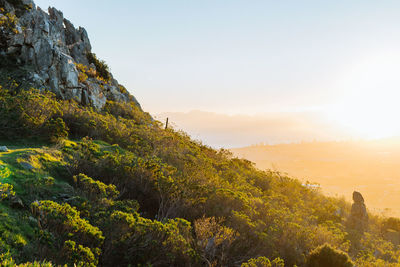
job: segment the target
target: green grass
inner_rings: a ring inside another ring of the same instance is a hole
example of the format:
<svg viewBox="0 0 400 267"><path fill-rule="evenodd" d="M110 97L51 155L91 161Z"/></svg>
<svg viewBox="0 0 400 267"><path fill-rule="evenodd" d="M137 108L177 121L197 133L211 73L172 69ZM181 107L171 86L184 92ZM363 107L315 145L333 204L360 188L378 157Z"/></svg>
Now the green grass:
<svg viewBox="0 0 400 267"><path fill-rule="evenodd" d="M65 179L67 175L64 160L60 152L56 149L51 149L47 147L34 147L24 148L19 144L14 145L8 145L9 151L0 153L0 182L11 184L14 188L16 198L21 199L25 207L23 208L15 208L11 207L12 201L6 199L0 202L0 251L10 251L12 255L20 255L16 258L23 259L33 253L35 249L34 244L30 241L35 240L35 233L39 229L37 223L30 210L30 203L37 200L46 199L52 199L61 201L61 196L74 193L72 188ZM32 170L26 170L20 164L20 162L27 162L36 168Z"/></svg>

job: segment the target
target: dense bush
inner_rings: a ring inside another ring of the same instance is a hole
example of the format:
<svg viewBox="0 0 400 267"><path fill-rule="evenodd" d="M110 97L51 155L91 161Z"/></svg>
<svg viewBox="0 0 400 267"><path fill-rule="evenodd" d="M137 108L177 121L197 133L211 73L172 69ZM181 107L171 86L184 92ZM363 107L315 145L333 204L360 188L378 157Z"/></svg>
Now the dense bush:
<svg viewBox="0 0 400 267"><path fill-rule="evenodd" d="M36 262L38 261L23 263L18 265L9 253L2 253L4 254L0 254L0 266L5 267L53 267L53 264L52 264L48 262Z"/></svg>
<svg viewBox="0 0 400 267"><path fill-rule="evenodd" d="M111 78L110 70L108 66L104 61L97 58L96 54L92 53L88 53L87 56L89 63L92 64L96 67L96 71L100 77L104 79L105 81L109 81Z"/></svg>
<svg viewBox="0 0 400 267"><path fill-rule="evenodd" d="M106 185L103 183L99 181L94 180L91 178L83 174L80 174L73 177L74 181L76 185L85 196L91 200L95 201L101 199L107 198L112 199L116 198L119 194L119 193L116 189L115 185Z"/></svg>
<svg viewBox="0 0 400 267"><path fill-rule="evenodd" d="M86 82L89 77L92 78L96 78L96 79L101 81L108 82L108 79L105 78L99 73L94 69L85 65L81 64L75 63L75 65L78 71L78 78L79 82L84 83Z"/></svg>
<svg viewBox="0 0 400 267"><path fill-rule="evenodd" d="M284 267L284 261L279 258L274 259L272 262L267 258L265 257L257 257L259 258L255 258L251 259L245 263L242 264L241 267Z"/></svg>
<svg viewBox="0 0 400 267"><path fill-rule="evenodd" d="M331 267L352 267L353 263L347 254L341 251L337 250L333 248L330 245L326 244L319 247L312 251L309 255L307 259L307 266L312 267L318 267L322 266Z"/></svg>
<svg viewBox="0 0 400 267"><path fill-rule="evenodd" d="M19 93L12 93L0 88L0 128L2 129L0 132L0 139L30 138L37 137L46 140L56 140L60 138L68 136L68 129L61 118L62 114L60 103L55 99L55 95L49 92L44 92L42 93L36 90L22 91Z"/></svg>
<svg viewBox="0 0 400 267"><path fill-rule="evenodd" d="M170 128L166 130L133 103L108 102L101 112L70 101L57 100L52 94L35 90L10 93L2 89L0 93L0 140L31 142L32 138L40 139L50 147L43 147L23 156L16 151L13 159L10 154L1 154L3 179L13 185L17 198L21 198L22 205L31 203L32 214L22 207L16 212L6 200L0 204L7 212L2 213L11 216L6 220L0 220L0 250L9 250L18 263L40 260L50 260L56 264L110 265L201 266L283 266L283 259L287 266L316 266L327 260L339 266L351 266L350 256L359 267L371 262L378 266L398 265L400 251L393 240L385 240L387 231L400 231L398 219L383 219L371 216L369 228L365 233L355 233L344 225L351 206L342 199L324 196L316 189L303 185L300 181L278 172L257 170L252 162L236 158L226 150L217 151L192 140L187 134ZM24 159L35 165L33 170L23 170L19 164ZM14 226L16 221L21 222L21 229ZM327 242L330 246L321 246Z"/></svg>
<svg viewBox="0 0 400 267"><path fill-rule="evenodd" d="M195 261L195 252L191 246L191 228L190 223L182 219L169 220L164 223L143 218L136 213L126 213L118 211L111 215L108 237L105 246L104 264L110 266L117 262L122 266L126 266L134 264L139 265L144 264L152 266L186 266Z"/></svg>
<svg viewBox="0 0 400 267"><path fill-rule="evenodd" d="M39 227L45 231L40 235L47 240L44 244L40 241L39 245L44 246L44 250L47 255L52 255L56 262L62 262L88 258L92 259L93 266L97 266L97 261L100 254L100 247L102 246L104 239L102 232L96 227L92 226L89 222L81 218L79 212L68 204L58 204L52 201L42 201L38 202L34 202L31 207L33 214L37 216ZM56 251L52 251L52 248L46 249L48 246L48 241ZM46 237L46 232L52 233Z"/></svg>
<svg viewBox="0 0 400 267"><path fill-rule="evenodd" d="M65 257L65 261L71 266L88 266L93 267L97 266L98 262L98 261L90 248L86 247L83 247L81 244L77 245L74 241L68 240L64 242L64 245L61 252L64 256Z"/></svg>
<svg viewBox="0 0 400 267"><path fill-rule="evenodd" d="M145 113L134 103L130 102L131 103L126 103L111 101L107 101L107 102L104 108L103 108L105 112L110 114L116 118L121 117L128 120L132 120L136 122L137 125L148 124L156 123L151 119L151 118L149 114Z"/></svg>
<svg viewBox="0 0 400 267"><path fill-rule="evenodd" d="M9 198L15 195L15 192L13 190L13 186L7 183L0 183L0 200L4 199Z"/></svg>

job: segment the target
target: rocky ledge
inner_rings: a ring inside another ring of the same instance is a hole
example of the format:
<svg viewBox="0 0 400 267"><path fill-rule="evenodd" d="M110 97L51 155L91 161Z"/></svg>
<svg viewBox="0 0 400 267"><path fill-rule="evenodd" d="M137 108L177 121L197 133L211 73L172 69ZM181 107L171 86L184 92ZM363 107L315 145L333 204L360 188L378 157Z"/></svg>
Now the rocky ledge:
<svg viewBox="0 0 400 267"><path fill-rule="evenodd" d="M104 106L107 100L120 101L132 101L139 106L139 104L133 96L128 93L126 89L115 80L103 62L97 59L91 50L91 45L86 30L81 27L77 28L68 20L64 18L63 13L54 8L49 8L47 12L36 6L32 0L0 0L0 71L4 73L18 73L18 81L32 87L53 91L60 99L74 99L81 104L90 105L99 110Z"/></svg>

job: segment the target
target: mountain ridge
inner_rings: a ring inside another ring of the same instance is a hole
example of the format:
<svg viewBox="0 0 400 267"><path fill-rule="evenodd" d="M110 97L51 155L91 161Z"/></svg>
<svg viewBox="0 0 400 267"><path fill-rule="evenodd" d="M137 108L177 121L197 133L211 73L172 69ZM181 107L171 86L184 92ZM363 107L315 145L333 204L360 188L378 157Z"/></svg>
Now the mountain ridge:
<svg viewBox="0 0 400 267"><path fill-rule="evenodd" d="M0 77L4 82L11 77L17 82L16 89L32 87L51 91L60 99L74 99L79 103L92 106L99 110L104 107L107 100L122 102L133 102L140 107L138 101L121 85L114 79L105 62L98 59L92 50L89 38L85 29L81 27L77 28L67 19L63 17L63 12L49 6L48 13L44 11L31 0L0 0L0 6L2 10L0 14L0 55L2 63L7 65L9 72L4 74Z"/></svg>

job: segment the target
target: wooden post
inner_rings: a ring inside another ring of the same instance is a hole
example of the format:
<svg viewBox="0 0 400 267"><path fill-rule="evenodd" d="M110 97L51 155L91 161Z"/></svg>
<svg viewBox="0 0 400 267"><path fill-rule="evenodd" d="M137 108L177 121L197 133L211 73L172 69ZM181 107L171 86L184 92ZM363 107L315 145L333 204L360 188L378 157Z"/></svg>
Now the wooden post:
<svg viewBox="0 0 400 267"><path fill-rule="evenodd" d="M165 130L168 128L168 120L169 122L168 116L166 119Z"/></svg>

